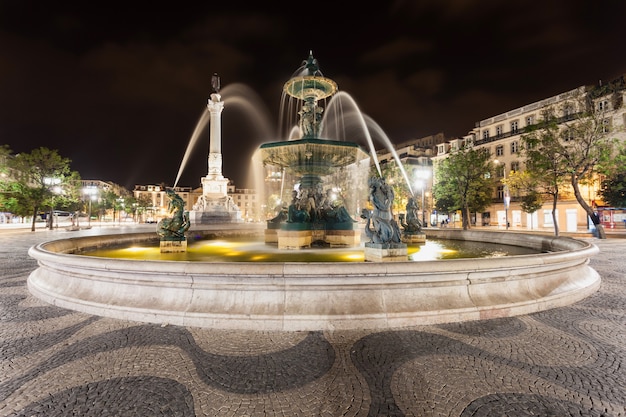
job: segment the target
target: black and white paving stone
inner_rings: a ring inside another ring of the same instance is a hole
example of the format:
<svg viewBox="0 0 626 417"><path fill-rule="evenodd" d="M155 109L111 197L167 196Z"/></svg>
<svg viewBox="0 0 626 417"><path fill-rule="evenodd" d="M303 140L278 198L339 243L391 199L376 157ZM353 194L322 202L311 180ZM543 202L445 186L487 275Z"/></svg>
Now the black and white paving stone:
<svg viewBox="0 0 626 417"><path fill-rule="evenodd" d="M601 290L586 299L571 306L518 317L407 328L388 331L285 332L216 330L129 322L88 315L52 306L30 295L25 282L37 263L26 254L29 247L42 241L67 237L67 231L0 231L0 416L30 417L103 416L457 416L581 416L626 417L626 239L592 240L601 250L590 263L602 276Z"/></svg>

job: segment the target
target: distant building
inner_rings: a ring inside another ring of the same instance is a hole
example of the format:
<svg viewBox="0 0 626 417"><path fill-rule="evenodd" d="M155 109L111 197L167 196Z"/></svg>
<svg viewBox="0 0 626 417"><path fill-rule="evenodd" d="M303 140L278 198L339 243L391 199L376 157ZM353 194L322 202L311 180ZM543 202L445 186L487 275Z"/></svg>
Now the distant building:
<svg viewBox="0 0 626 417"><path fill-rule="evenodd" d="M151 222L156 221L168 216L167 210L169 201L165 191L165 187L161 185L135 185L133 192L134 197L139 201L146 199L151 202L151 206L147 208L145 218L139 220ZM260 207L256 191L249 189L238 189L230 183L227 188L227 193L233 200L241 210L243 220L247 222L252 222L261 221ZM175 187L174 190L185 202L185 206L188 211L203 193L202 186L195 189L188 187Z"/></svg>
<svg viewBox="0 0 626 417"><path fill-rule="evenodd" d="M422 216L422 210L424 210L423 218L426 224L435 220L431 220L432 215L432 195L433 173L432 157L436 154L437 146L447 143L444 133L437 133L437 134L407 141L394 146L394 150L385 149L377 150L376 155L379 163L383 168L385 164L391 163L396 164L396 156L405 167L411 189L419 201L419 215Z"/></svg>
<svg viewBox="0 0 626 417"><path fill-rule="evenodd" d="M261 205L259 199L259 194L253 189L239 189L232 185L229 185L228 190L228 194L239 208L241 212L241 217L244 222L256 222L263 221L266 219L262 216L261 209Z"/></svg>

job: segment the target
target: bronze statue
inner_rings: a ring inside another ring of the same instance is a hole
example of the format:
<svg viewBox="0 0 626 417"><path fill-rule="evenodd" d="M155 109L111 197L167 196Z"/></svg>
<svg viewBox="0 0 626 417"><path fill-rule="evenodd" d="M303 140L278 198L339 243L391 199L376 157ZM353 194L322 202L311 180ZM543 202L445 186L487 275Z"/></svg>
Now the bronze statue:
<svg viewBox="0 0 626 417"><path fill-rule="evenodd" d="M219 93L220 87L220 77L216 74L218 73L214 73L211 80L211 84L215 93Z"/></svg>
<svg viewBox="0 0 626 417"><path fill-rule="evenodd" d="M165 218L159 221L157 225L157 233L161 238L161 240L165 240L180 241L185 240L185 233L191 225L188 212L184 210L185 202L180 196L171 189L166 189L166 195L170 200L168 206L168 212L173 216L170 218Z"/></svg>
<svg viewBox="0 0 626 417"><path fill-rule="evenodd" d="M406 206L406 222L404 222L404 216L401 217L400 221L405 233L421 233L422 227L421 221L419 220L418 213L418 208L417 203L414 197L409 197L408 202Z"/></svg>
<svg viewBox="0 0 626 417"><path fill-rule="evenodd" d="M369 179L370 193L370 201L374 206L374 210L363 209L361 217L366 219L365 232L366 236L370 238L370 243L384 244L401 243L401 238L400 231L397 223L393 218L391 211L391 206L394 199L394 193L392 188L385 182L384 178L377 177L373 177Z"/></svg>

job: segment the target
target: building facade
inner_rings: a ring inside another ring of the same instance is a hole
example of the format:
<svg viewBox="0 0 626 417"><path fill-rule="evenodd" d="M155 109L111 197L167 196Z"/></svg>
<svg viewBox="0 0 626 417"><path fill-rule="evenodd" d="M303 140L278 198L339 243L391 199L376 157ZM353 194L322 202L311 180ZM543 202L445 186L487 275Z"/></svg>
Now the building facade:
<svg viewBox="0 0 626 417"><path fill-rule="evenodd" d="M133 192L135 199L139 201L144 201L148 200L151 204L146 210L140 222L157 222L162 219L169 216L167 211L169 200L166 194L166 187L159 185L135 185ZM228 186L228 194L240 209L242 213L242 219L246 222L253 222L262 221L260 206L258 199L258 195L255 190L249 189L239 189L230 183ZM203 190L201 186L193 190L191 187L174 187L174 191L185 201L185 207L188 209L193 206L199 197L203 195Z"/></svg>
<svg viewBox="0 0 626 417"><path fill-rule="evenodd" d="M604 134L621 142L626 142L626 110L623 104L626 92L623 76L604 85L580 87L477 122L475 126L466 136L450 140L437 146L435 162L443 158L465 146L470 146L489 149L494 162L498 167L496 177L498 183L493 205L485 213L475 213L475 225L495 225L501 228L513 227L527 229L554 229L552 210L547 204L533 214L524 213L517 198L511 195L510 207L505 208L506 189L501 181L506 176L525 169L525 163L521 148L524 133L541 121L543 112L548 109L554 109L557 113L560 129L566 129L568 124L581 109L576 108L576 103L594 106L594 113L600 117ZM575 199L571 189L565 186L557 206L558 223L560 230L574 231L591 227L590 219ZM581 192L590 206L601 207L603 203L597 193L600 187L601 177L595 176L589 184L581 184ZM616 221L609 221L608 227L615 227Z"/></svg>
<svg viewBox="0 0 626 417"><path fill-rule="evenodd" d="M396 164L396 157L402 164L405 170L406 178L398 178L399 181L408 181L409 185L414 197L418 203L418 214L424 225L434 224L438 222L438 216L432 209L433 205L432 194L431 192L433 183L433 159L439 146L448 142L443 132L437 134L407 141L395 146L393 150L383 149L377 151L377 159L382 169L388 164Z"/></svg>

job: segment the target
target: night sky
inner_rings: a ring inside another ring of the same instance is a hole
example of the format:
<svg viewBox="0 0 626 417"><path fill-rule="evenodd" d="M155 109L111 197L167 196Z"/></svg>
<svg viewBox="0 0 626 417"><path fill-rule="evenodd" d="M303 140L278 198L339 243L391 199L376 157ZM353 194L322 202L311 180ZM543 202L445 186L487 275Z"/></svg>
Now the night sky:
<svg viewBox="0 0 626 417"><path fill-rule="evenodd" d="M520 1L478 0L379 1L373 8L367 2L259 1L149 2L135 1L117 2L0 0L0 141L16 152L28 152L41 145L59 151L85 179L112 181L132 189L135 184L174 184L190 138L211 94L211 74L218 72L226 104L222 117L223 174L245 188L251 153L263 143L276 140L236 106L229 106L226 90L251 91L262 101L256 108L276 130L282 87L312 50L324 75L336 81L340 89L350 94L363 112L379 124L393 143L443 132L449 137L467 134L477 121L580 86L607 81L626 73L626 2L622 0L587 1L579 0ZM197 187L207 170L208 128L177 185Z"/></svg>

